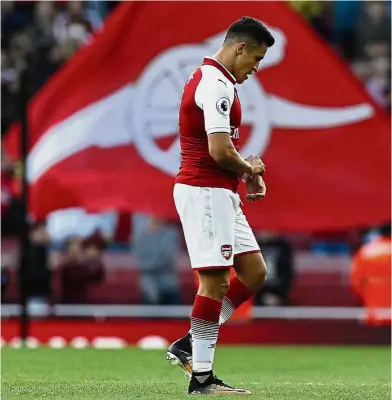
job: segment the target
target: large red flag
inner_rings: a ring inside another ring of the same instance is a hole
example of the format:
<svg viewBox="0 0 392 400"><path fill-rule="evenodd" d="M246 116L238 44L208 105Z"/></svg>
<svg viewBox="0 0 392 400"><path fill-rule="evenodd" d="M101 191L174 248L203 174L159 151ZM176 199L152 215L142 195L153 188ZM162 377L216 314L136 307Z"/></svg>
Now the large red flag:
<svg viewBox="0 0 392 400"><path fill-rule="evenodd" d="M258 74L237 88L243 107L242 154L259 153L266 164L267 197L258 204L246 205L246 211L251 224L256 228L284 231L333 230L372 225L390 219L390 149L389 120L372 102L347 69L284 2L217 3L173 2L125 2L118 7L91 44L80 50L76 56L51 79L32 101L29 109L31 146L27 165L31 189L31 209L38 219L55 209L81 205L91 211L110 209L124 209L148 212L169 218L177 218L172 198L173 181L179 165L179 145L176 133L179 102L183 85L190 73L201 63L204 56L214 54L221 44L227 27L242 15L251 15L263 21L271 30L277 42L268 53ZM7 147L15 154L17 145L17 128L13 128Z"/></svg>

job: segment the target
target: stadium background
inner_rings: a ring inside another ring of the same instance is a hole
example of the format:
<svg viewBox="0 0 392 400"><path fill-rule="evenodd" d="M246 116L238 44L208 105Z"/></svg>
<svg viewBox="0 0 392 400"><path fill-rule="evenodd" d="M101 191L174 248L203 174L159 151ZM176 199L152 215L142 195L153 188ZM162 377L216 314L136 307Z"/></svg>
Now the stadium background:
<svg viewBox="0 0 392 400"><path fill-rule="evenodd" d="M137 210L110 209L92 214L80 207L56 211L36 221L30 214L29 227L30 248L27 257L27 308L30 319L27 344L32 347L48 344L53 347L95 347L122 348L128 344L152 347L163 346L188 330L187 318L196 288L195 276L190 269L180 225L177 220L169 220ZM353 257L360 247L380 235L379 226L391 222L378 220L373 223L334 231L320 229L316 231L286 232L257 229L256 233L269 267L269 280L266 287L254 300L254 307L247 307L220 331L220 344L274 344L385 345L390 343L390 273L382 294L374 301L388 317L374 317L353 285L352 267ZM22 164L5 146L13 122L20 119L23 98L31 99L51 82L51 77L73 58L80 48L92 44L95 31L100 32L108 15L117 9L120 2L96 1L77 2L7 1L1 3L2 33L2 94L1 115L2 137L1 181L2 189L1 289L2 305L2 345L20 347L20 292L19 288L20 236L23 229ZM366 90L370 102L390 120L390 3L374 1L292 1L289 6L311 27L308 35L315 35L330 47L335 57L341 60ZM337 179L336 192L346 183ZM370 134L374 141L378 140L376 131ZM378 198L368 208L377 207ZM252 14L251 10L245 10L239 14Z"/></svg>

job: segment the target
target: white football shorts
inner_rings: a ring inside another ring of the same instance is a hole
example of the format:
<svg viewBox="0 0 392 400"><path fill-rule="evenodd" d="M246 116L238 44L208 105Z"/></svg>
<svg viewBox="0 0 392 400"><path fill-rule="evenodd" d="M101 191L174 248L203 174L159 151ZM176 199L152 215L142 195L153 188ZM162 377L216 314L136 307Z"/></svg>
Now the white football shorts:
<svg viewBox="0 0 392 400"><path fill-rule="evenodd" d="M219 267L231 267L235 256L252 253L261 252L258 244L245 216L242 211L240 197L231 191L223 188L199 187L177 183L174 187L174 202L182 224L192 268L197 269L211 269Z"/></svg>

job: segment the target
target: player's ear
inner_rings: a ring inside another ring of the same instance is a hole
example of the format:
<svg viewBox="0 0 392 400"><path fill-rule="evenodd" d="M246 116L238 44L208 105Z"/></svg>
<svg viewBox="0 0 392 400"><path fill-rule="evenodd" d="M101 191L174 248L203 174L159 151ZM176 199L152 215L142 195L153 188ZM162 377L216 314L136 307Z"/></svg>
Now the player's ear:
<svg viewBox="0 0 392 400"><path fill-rule="evenodd" d="M236 51L237 55L240 55L244 53L245 52L246 44L245 42L242 42L237 45L237 49Z"/></svg>

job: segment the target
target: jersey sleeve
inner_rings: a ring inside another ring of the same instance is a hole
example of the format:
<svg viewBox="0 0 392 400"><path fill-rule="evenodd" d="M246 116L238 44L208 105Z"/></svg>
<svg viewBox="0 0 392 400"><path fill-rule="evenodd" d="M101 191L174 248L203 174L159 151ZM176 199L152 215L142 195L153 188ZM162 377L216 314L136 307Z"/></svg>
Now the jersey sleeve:
<svg viewBox="0 0 392 400"><path fill-rule="evenodd" d="M234 89L230 83L215 78L213 79L202 79L195 94L195 100L198 106L203 110L204 118L205 130L207 134L220 133L226 133L230 134L231 130L230 125L230 112L233 100L234 100Z"/></svg>

